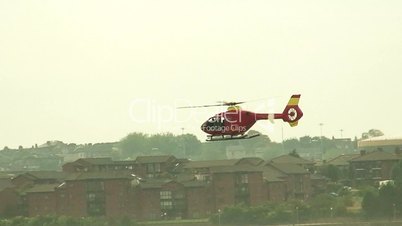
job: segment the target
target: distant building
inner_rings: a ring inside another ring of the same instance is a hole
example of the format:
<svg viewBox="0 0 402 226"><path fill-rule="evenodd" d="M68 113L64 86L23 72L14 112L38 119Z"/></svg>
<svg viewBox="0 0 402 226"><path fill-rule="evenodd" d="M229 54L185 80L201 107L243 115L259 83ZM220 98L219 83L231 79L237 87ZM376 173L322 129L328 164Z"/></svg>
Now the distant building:
<svg viewBox="0 0 402 226"><path fill-rule="evenodd" d="M361 150L369 151L382 150L392 152L396 151L398 152L402 152L402 137L397 137L379 136L381 137L376 137L358 141L358 149Z"/></svg>

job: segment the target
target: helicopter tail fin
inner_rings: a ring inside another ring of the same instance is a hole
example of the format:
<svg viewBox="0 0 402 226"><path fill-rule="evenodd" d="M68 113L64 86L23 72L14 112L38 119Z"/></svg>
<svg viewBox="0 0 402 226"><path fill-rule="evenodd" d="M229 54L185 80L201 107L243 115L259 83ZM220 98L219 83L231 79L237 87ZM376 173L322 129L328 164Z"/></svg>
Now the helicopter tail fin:
<svg viewBox="0 0 402 226"><path fill-rule="evenodd" d="M302 95L292 95L289 101L282 114L282 117L283 121L288 122L291 127L297 126L298 125L298 121L302 118L303 114L303 113L299 107L298 104L299 104L300 96Z"/></svg>

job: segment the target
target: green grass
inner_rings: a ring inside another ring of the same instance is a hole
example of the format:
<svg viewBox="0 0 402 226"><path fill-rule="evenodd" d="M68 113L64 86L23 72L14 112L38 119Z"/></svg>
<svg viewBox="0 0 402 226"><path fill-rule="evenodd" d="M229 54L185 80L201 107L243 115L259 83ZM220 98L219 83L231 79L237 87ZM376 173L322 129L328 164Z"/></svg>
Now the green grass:
<svg viewBox="0 0 402 226"><path fill-rule="evenodd" d="M160 225L177 224L183 224L200 223L206 223L210 220L208 219L188 219L184 220L166 220L152 221L138 222L139 225Z"/></svg>

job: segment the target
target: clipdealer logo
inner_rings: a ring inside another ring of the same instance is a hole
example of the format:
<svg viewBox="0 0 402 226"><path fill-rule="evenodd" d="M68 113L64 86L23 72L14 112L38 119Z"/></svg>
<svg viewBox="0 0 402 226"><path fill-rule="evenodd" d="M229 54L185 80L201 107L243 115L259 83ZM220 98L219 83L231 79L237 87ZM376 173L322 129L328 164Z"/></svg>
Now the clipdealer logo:
<svg viewBox="0 0 402 226"><path fill-rule="evenodd" d="M191 121L199 120L200 116L197 111L178 111L177 108L179 106L192 104L188 101L181 99L175 100L173 104L162 104L155 100L147 98L137 98L130 101L128 108L128 115L131 121L135 123L142 124L151 124L155 125L159 128L161 128L165 125L173 122L178 123L183 123Z"/></svg>

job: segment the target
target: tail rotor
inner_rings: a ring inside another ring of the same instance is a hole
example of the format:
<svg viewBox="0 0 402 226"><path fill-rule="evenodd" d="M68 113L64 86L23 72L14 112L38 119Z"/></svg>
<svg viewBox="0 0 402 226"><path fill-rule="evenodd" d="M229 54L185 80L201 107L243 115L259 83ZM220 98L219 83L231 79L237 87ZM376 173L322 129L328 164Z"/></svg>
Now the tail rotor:
<svg viewBox="0 0 402 226"><path fill-rule="evenodd" d="M281 117L283 120L284 121L289 123L291 127L297 126L298 125L298 121L303 117L303 113L301 109L299 108L298 103L299 105L299 100L301 95L292 95L292 96L289 101L282 114Z"/></svg>

